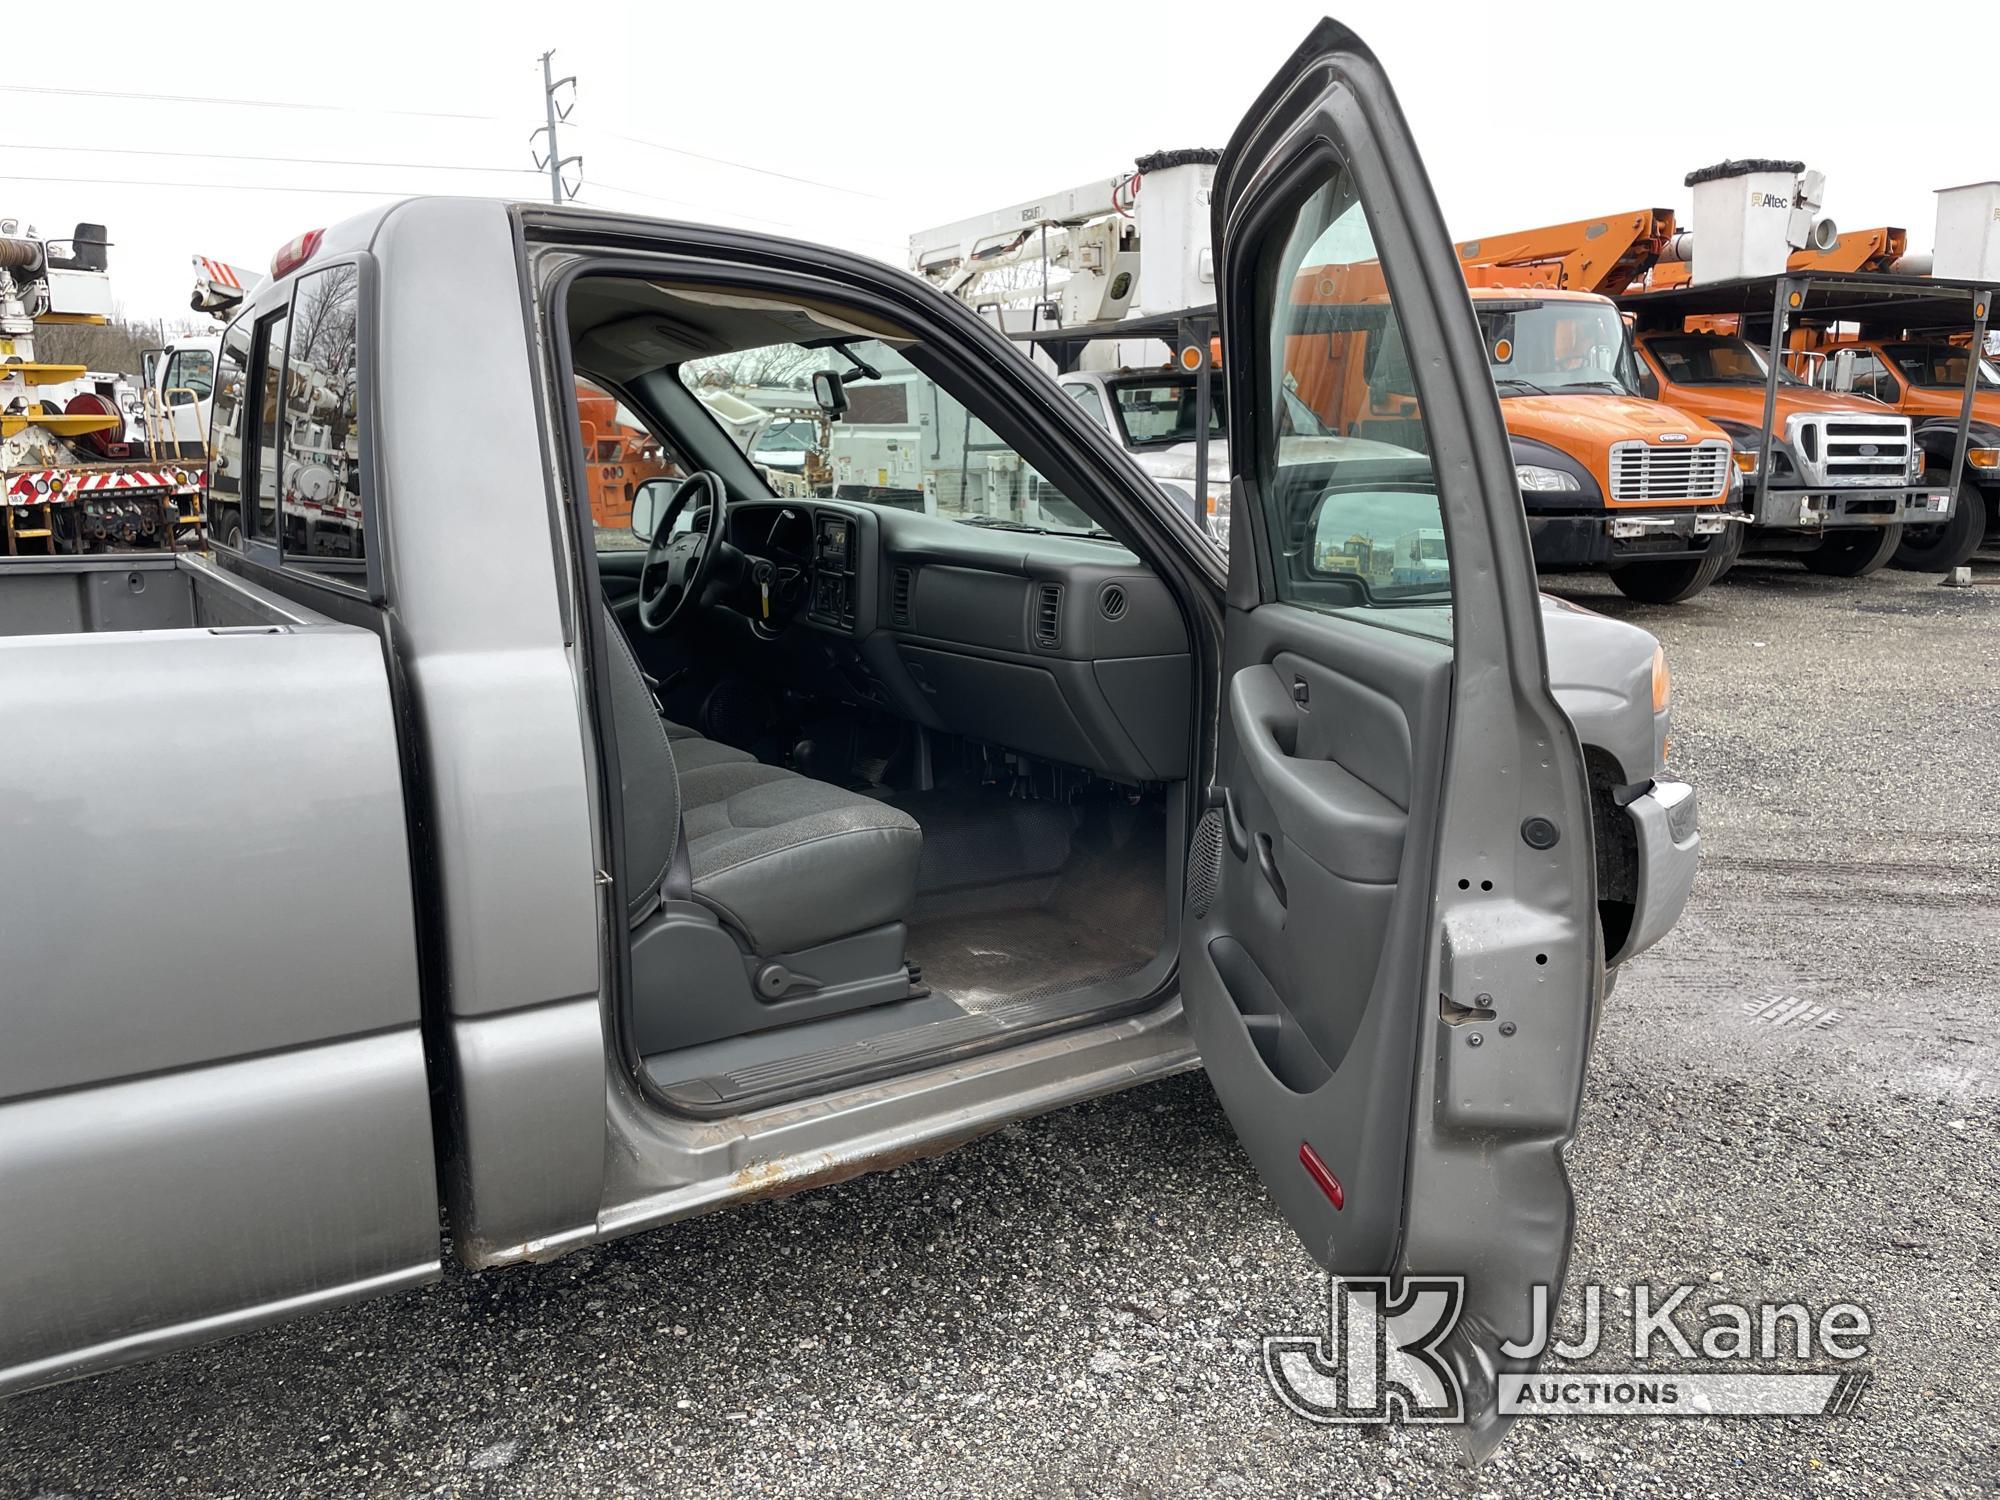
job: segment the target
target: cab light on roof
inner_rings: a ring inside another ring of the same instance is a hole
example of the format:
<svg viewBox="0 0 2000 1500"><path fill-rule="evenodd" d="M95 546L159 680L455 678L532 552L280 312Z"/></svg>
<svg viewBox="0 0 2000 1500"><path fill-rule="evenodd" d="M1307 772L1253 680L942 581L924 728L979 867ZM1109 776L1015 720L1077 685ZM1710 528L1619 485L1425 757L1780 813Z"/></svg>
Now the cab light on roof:
<svg viewBox="0 0 2000 1500"><path fill-rule="evenodd" d="M305 232L279 249L272 260L271 275L273 280L281 279L311 259L320 246L325 230L321 228Z"/></svg>

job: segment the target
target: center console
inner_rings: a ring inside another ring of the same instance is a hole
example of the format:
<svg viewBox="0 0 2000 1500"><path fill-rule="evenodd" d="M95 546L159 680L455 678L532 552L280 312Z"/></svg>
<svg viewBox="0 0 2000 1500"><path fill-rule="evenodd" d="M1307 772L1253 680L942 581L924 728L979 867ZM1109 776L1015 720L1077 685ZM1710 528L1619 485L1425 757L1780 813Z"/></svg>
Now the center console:
<svg viewBox="0 0 2000 1500"><path fill-rule="evenodd" d="M851 516L820 510L814 514L813 541L813 576L809 610L811 620L850 633L855 627L858 566L855 523Z"/></svg>

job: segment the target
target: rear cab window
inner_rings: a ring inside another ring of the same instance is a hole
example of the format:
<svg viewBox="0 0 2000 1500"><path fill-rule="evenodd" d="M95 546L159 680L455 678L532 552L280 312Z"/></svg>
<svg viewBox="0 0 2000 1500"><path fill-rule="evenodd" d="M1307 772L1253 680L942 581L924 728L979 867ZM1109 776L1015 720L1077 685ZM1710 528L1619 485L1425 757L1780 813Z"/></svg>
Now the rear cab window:
<svg viewBox="0 0 2000 1500"><path fill-rule="evenodd" d="M285 303L248 312L224 334L215 377L208 514L211 544L241 551L254 562L372 595L378 587L370 572L373 494L368 477L368 434L364 414L364 267L351 259L309 269L297 278Z"/></svg>

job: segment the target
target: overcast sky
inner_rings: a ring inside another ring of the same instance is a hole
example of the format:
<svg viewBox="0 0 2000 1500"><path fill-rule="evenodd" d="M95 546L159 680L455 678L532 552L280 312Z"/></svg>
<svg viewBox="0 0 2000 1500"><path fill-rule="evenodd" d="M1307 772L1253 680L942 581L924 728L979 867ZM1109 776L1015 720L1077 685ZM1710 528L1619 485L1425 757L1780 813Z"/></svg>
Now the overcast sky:
<svg viewBox="0 0 2000 1500"><path fill-rule="evenodd" d="M0 126L0 211L61 235L80 219L109 226L115 294L131 316L183 314L194 252L264 269L281 242L388 197L434 192L546 197L547 179L531 174L527 135L543 119L538 53L554 45L558 74L578 74L577 101L562 149L584 155L582 202L824 239L901 263L910 232L1108 176L1151 149L1223 145L1242 111L1326 6L1275 0L1179 5L820 4L494 3L435 7L419 1L195 8L110 1L73 12L95 40L59 50L41 25L13 37ZM1918 250L1930 247L1934 188L2000 176L1993 89L1942 73L1938 38L1990 32L1992 0L1937 0L1921 5L1711 3L1556 9L1407 1L1341 10L1388 65L1455 239L1637 207L1687 208L1684 173L1727 156L1798 157L1828 174L1827 212L1846 228L1901 224ZM117 95L15 92L23 84ZM265 102L188 103L164 95Z"/></svg>

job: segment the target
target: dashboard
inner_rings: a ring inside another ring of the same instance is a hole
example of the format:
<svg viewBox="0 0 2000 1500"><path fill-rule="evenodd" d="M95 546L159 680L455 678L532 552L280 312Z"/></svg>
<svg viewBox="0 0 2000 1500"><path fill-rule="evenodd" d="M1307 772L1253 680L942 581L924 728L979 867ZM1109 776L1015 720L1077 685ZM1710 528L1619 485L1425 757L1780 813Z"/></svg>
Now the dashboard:
<svg viewBox="0 0 2000 1500"><path fill-rule="evenodd" d="M1085 768L1127 783L1182 779L1187 773L1193 681L1187 626L1171 593L1136 557L1115 543L974 526L909 510L849 501L740 502L729 511L729 539L779 591L786 628L736 629L738 664L778 685L880 709L936 729Z"/></svg>

